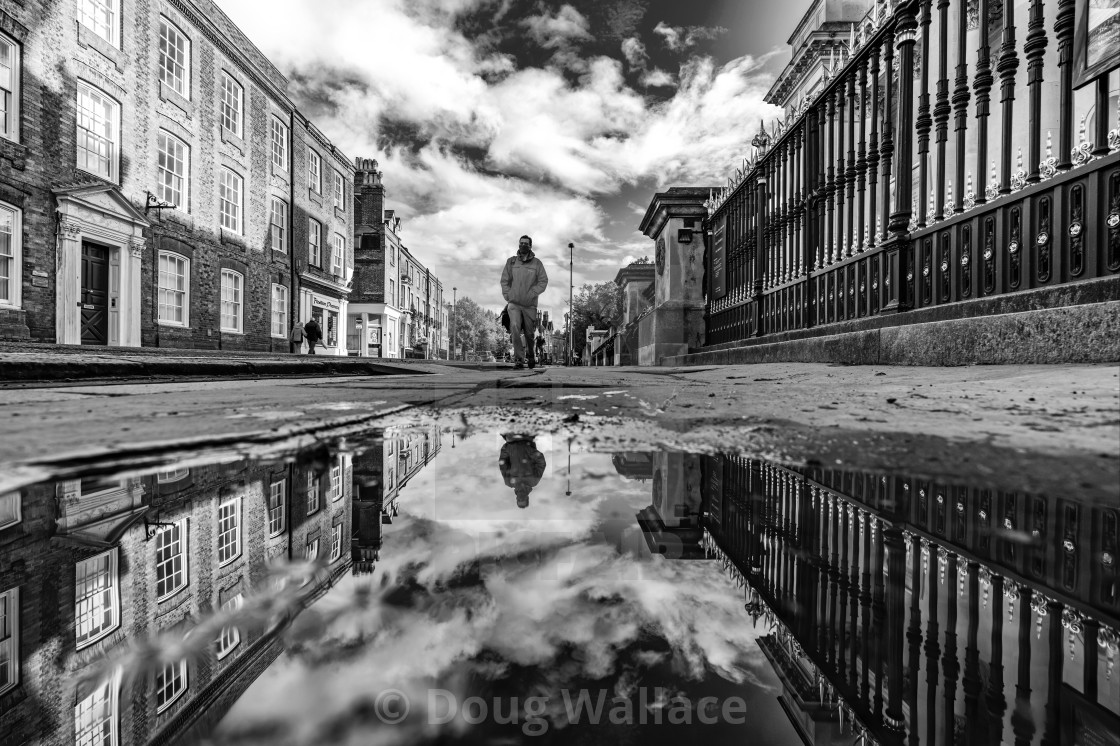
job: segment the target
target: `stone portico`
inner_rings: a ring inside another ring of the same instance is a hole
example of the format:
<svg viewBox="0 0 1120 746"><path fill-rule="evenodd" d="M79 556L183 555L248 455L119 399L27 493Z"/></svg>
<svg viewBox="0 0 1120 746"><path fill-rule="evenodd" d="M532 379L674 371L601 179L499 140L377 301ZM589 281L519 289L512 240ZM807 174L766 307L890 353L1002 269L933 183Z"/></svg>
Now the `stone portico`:
<svg viewBox="0 0 1120 746"><path fill-rule="evenodd" d="M56 341L63 344L102 344L111 346L136 347L141 346L141 262L146 243L143 233L150 223L112 184L98 183L54 189L58 219L55 289Z"/></svg>

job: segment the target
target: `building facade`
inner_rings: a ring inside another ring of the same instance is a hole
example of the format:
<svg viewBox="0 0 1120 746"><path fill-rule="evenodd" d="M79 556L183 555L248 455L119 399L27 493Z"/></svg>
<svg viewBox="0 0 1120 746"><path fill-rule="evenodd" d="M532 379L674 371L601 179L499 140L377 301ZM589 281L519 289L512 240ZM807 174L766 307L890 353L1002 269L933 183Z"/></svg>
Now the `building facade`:
<svg viewBox="0 0 1120 746"><path fill-rule="evenodd" d="M353 207L345 192L354 168L297 110L287 94L288 82L211 0L167 0L141 5L110 0L76 0L70 3L26 2L4 4L0 16L0 336L70 344L177 347L286 352L292 323L322 307L327 333L330 309L343 319ZM319 265L309 262L308 220L322 223ZM308 185L312 152L320 158L321 189ZM343 188L340 207L333 190L340 174ZM344 355L345 336L332 349Z"/></svg>
<svg viewBox="0 0 1120 746"><path fill-rule="evenodd" d="M248 462L167 470L150 476L77 480L26 488L0 496L0 729L6 742L54 744L138 744L196 740L184 734L209 729L283 649L279 634L287 623L282 614L267 623L252 622L256 605L290 602L295 613L323 593L351 564L351 505L353 477L350 456L323 449L286 464ZM159 634L196 629L183 643L183 659L139 661L129 653ZM196 637L211 615L242 611L245 624L209 625L214 637ZM298 562L315 560L323 571L302 585ZM128 671L105 666L109 658L121 663Z"/></svg>
<svg viewBox="0 0 1120 746"><path fill-rule="evenodd" d="M354 234L355 253L352 289L346 326L361 357L446 359L449 344L448 317L442 283L402 241L402 221L393 210L385 210L385 190L377 160L359 158L354 183L356 208Z"/></svg>

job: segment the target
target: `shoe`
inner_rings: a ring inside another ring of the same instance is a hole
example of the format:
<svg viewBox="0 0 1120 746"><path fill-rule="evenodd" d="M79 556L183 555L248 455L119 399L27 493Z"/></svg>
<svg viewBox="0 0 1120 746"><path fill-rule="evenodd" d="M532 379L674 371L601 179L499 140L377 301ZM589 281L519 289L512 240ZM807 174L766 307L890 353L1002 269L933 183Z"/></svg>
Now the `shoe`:
<svg viewBox="0 0 1120 746"><path fill-rule="evenodd" d="M527 366L529 369L533 369L536 367L536 363L535 359L529 357L528 361Z"/></svg>
<svg viewBox="0 0 1120 746"><path fill-rule="evenodd" d="M514 368L516 370L521 370L525 367L523 363L519 362L515 363Z"/></svg>

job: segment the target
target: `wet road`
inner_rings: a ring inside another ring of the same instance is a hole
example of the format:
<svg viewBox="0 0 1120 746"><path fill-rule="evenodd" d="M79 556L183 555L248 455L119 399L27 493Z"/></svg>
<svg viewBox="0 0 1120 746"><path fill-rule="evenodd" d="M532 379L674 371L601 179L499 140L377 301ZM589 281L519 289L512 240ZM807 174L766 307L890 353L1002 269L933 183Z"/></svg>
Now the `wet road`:
<svg viewBox="0 0 1120 746"><path fill-rule="evenodd" d="M1120 568L1120 504L1067 488L1058 494L1006 488L950 477L935 479L827 462L791 464L724 453L648 448L611 451L560 431L438 423L436 418L409 427L312 439L258 458L200 452L185 461L120 474L97 462L64 480L24 486L0 499L0 726L6 742L289 744L352 743L801 743L803 738L835 743L1117 743L1120 739Z"/></svg>

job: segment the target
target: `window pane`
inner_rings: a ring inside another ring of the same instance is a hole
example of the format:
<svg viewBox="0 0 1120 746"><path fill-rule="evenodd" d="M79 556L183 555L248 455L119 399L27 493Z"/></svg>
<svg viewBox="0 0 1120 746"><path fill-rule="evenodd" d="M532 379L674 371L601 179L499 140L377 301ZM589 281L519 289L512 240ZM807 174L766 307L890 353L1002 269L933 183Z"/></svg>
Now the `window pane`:
<svg viewBox="0 0 1120 746"><path fill-rule="evenodd" d="M269 531L271 535L278 534L284 530L285 524L285 495L286 479L270 484L270 490L268 510L269 518Z"/></svg>
<svg viewBox="0 0 1120 746"><path fill-rule="evenodd" d="M93 31L111 44L116 45L116 31L117 27L116 14L116 0L79 0L79 19L81 23Z"/></svg>
<svg viewBox="0 0 1120 746"><path fill-rule="evenodd" d="M184 143L168 133L160 131L158 135L158 167L157 188L156 192L159 199L172 205L178 206L183 204L184 183L186 176L188 148Z"/></svg>
<svg viewBox="0 0 1120 746"><path fill-rule="evenodd" d="M115 746L117 739L117 729L115 680L110 680L101 684L87 697L75 706L75 743L79 746Z"/></svg>
<svg viewBox="0 0 1120 746"><path fill-rule="evenodd" d="M113 178L113 166L116 156L116 104L103 93L80 82L78 88L77 113L77 163L78 167L108 179Z"/></svg>
<svg viewBox="0 0 1120 746"><path fill-rule="evenodd" d="M0 135L7 137L14 137L16 129L16 123L14 119L14 110L15 104L18 100L15 89L18 78L15 71L18 51L16 45L5 37L0 36Z"/></svg>
<svg viewBox="0 0 1120 746"><path fill-rule="evenodd" d="M272 335L279 337L287 337L287 322L288 292L287 287L273 283L272 288L272 305L271 309Z"/></svg>
<svg viewBox="0 0 1120 746"><path fill-rule="evenodd" d="M220 111L222 127L235 135L241 136L242 99L243 91L242 87L227 74L223 73L221 80L221 90Z"/></svg>
<svg viewBox="0 0 1120 746"><path fill-rule="evenodd" d="M75 596L76 642L79 647L102 636L117 627L119 615L118 605L115 549L98 556L78 562L75 567Z"/></svg>
<svg viewBox="0 0 1120 746"><path fill-rule="evenodd" d="M221 222L222 227L240 234L242 230L241 216L242 212L242 181L241 177L229 170L223 168L220 172L219 187Z"/></svg>
<svg viewBox="0 0 1120 746"><path fill-rule="evenodd" d="M15 221L16 215L14 211L0 206L0 302L6 302L10 303L14 301L14 286L16 269L15 260L15 241L19 238L15 234Z"/></svg>
<svg viewBox="0 0 1120 746"><path fill-rule="evenodd" d="M164 529L156 534L155 540L156 546L156 565L157 597L162 598L177 591L186 585L186 570L184 553L183 524L177 523Z"/></svg>
<svg viewBox="0 0 1120 746"><path fill-rule="evenodd" d="M188 69L189 43L186 37L174 26L165 19L161 18L160 27L159 62L160 79L168 86L181 95L189 97L187 82L189 78Z"/></svg>
<svg viewBox="0 0 1120 746"><path fill-rule="evenodd" d="M280 121L274 117L272 121L271 139L272 153L272 161L275 166L282 170L287 170L288 166L287 146L288 132L288 128Z"/></svg>
<svg viewBox="0 0 1120 746"><path fill-rule="evenodd" d="M240 555L240 499L235 499L220 505L218 512L218 539L217 544L219 565L228 562Z"/></svg>
<svg viewBox="0 0 1120 746"><path fill-rule="evenodd" d="M159 321L185 325L187 320L187 295L188 261L179 255L161 252L159 256L159 271L158 284L159 292L158 305Z"/></svg>
<svg viewBox="0 0 1120 746"><path fill-rule="evenodd" d="M221 330L226 331L240 332L242 328L242 276L238 273L223 269L221 277Z"/></svg>
<svg viewBox="0 0 1120 746"><path fill-rule="evenodd" d="M270 205L270 237L272 250L286 252L287 248L286 239L287 206L286 202L277 197L272 197Z"/></svg>

